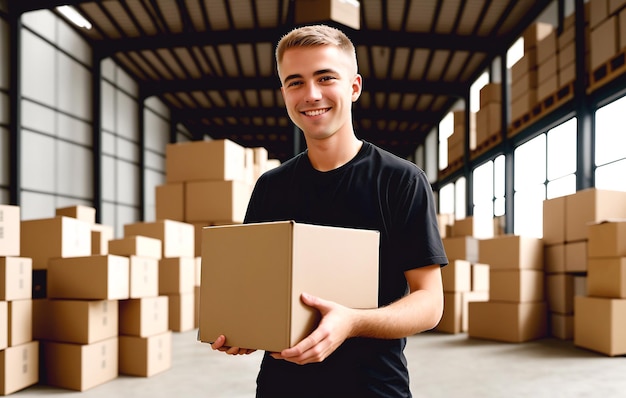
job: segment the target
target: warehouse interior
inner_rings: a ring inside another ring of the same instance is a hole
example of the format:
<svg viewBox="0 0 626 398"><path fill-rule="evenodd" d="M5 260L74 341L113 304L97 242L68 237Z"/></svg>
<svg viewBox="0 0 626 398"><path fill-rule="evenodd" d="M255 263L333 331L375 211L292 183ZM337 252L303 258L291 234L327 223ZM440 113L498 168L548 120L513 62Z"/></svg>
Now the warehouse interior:
<svg viewBox="0 0 626 398"><path fill-rule="evenodd" d="M97 397L132 393L137 396L253 396L261 352L231 359L199 341L203 227L241 224L256 178L306 149L302 132L288 119L273 58L277 40L294 26L321 22L343 29L354 43L365 89L353 109L356 136L416 164L425 171L435 196L441 237L450 263L443 270L445 313L436 329L409 337L406 351L414 396L619 396L626 386L618 371L626 350L626 140L620 117L626 107L626 0L0 0L0 370L0 394L27 397L47 395ZM124 285L106 287L94 274L111 276L115 269L130 274ZM155 319L144 324L146 313Z"/></svg>

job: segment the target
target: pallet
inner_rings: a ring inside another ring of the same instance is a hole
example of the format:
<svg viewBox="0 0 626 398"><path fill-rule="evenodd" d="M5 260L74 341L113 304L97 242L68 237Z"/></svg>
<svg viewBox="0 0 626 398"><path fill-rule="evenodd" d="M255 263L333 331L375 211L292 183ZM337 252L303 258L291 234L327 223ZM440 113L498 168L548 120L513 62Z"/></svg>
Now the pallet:
<svg viewBox="0 0 626 398"><path fill-rule="evenodd" d="M588 94L612 81L612 80L626 72L626 47L617 54L612 57L602 65L597 68L589 74L589 85L587 88L587 94Z"/></svg>
<svg viewBox="0 0 626 398"><path fill-rule="evenodd" d="M524 128L540 119L554 110L564 103L573 98L574 94L574 79L568 83L562 86L555 92L542 99L528 112L518 119L512 121L508 131L508 136L511 137L515 135Z"/></svg>
<svg viewBox="0 0 626 398"><path fill-rule="evenodd" d="M502 134L498 133L488 137L488 138L481 142L477 144L476 148L471 150L470 155L470 159L474 160L479 156L497 145L502 142Z"/></svg>

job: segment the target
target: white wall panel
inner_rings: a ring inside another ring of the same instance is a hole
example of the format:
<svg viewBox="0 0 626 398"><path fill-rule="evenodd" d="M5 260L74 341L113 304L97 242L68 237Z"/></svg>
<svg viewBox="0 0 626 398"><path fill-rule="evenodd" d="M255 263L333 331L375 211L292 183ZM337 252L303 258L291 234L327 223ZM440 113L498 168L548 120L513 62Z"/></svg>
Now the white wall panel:
<svg viewBox="0 0 626 398"><path fill-rule="evenodd" d="M164 117L168 119L170 118L170 112L168 108L159 98L155 97L150 97L145 100L145 106L156 114L162 115Z"/></svg>
<svg viewBox="0 0 626 398"><path fill-rule="evenodd" d="M138 106L135 99L118 90L116 97L116 130L117 134L133 141L139 142L138 119Z"/></svg>
<svg viewBox="0 0 626 398"><path fill-rule="evenodd" d="M161 153L165 153L165 148L169 140L169 125L168 121L156 115L151 110L146 110L144 113L145 148Z"/></svg>
<svg viewBox="0 0 626 398"><path fill-rule="evenodd" d="M102 77L109 80L113 82L115 81L115 74L117 67L115 63L109 58L107 58L101 61L101 73Z"/></svg>
<svg viewBox="0 0 626 398"><path fill-rule="evenodd" d="M3 92L0 92L0 123L3 123L8 124L10 120L9 111L10 113L9 106L9 95Z"/></svg>
<svg viewBox="0 0 626 398"><path fill-rule="evenodd" d="M151 169L160 171L165 174L165 159L164 155L160 155L152 152L146 151L144 160L146 168L150 168Z"/></svg>
<svg viewBox="0 0 626 398"><path fill-rule="evenodd" d="M128 161L132 163L139 163L139 148L138 144L119 137L117 137L116 142L116 154L118 159L122 159Z"/></svg>
<svg viewBox="0 0 626 398"><path fill-rule="evenodd" d="M9 147L9 130L3 127L0 127L0 185L9 185Z"/></svg>
<svg viewBox="0 0 626 398"><path fill-rule="evenodd" d="M93 158L91 150L87 148L62 141L59 141L57 145L58 149L57 165L56 192L63 195L87 198L93 197Z"/></svg>
<svg viewBox="0 0 626 398"><path fill-rule="evenodd" d="M116 136L111 133L104 131L102 133L102 148L101 150L103 154L114 156L116 152Z"/></svg>
<svg viewBox="0 0 626 398"><path fill-rule="evenodd" d="M104 155L101 157L102 165L102 169L101 173L102 177L102 183L101 187L102 193L102 199L108 201L114 201L116 197L116 188L115 183L117 174L116 171L116 163L115 159L109 156Z"/></svg>
<svg viewBox="0 0 626 398"><path fill-rule="evenodd" d="M119 238L123 237L123 229L120 234L115 226L116 224L115 222L116 218L115 205L111 203L103 202L101 209L101 223L105 225L109 225L114 227L114 232L115 238Z"/></svg>
<svg viewBox="0 0 626 398"><path fill-rule="evenodd" d="M57 136L73 142L87 146L92 146L93 138L91 124L81 120L70 117L61 113L57 114Z"/></svg>
<svg viewBox="0 0 626 398"><path fill-rule="evenodd" d="M68 53L78 59L83 63L89 66L92 66L92 52L88 43L83 39L66 23L65 24L61 19L58 25L58 42L60 47Z"/></svg>
<svg viewBox="0 0 626 398"><path fill-rule="evenodd" d="M50 106L55 106L56 92L55 78L56 76L56 61L55 50L51 45L23 28L22 32L21 71L22 95L26 97L43 103Z"/></svg>
<svg viewBox="0 0 626 398"><path fill-rule="evenodd" d="M58 108L70 114L84 119L91 120L92 109L91 88L91 74L85 67L59 51L58 56L58 81L57 88Z"/></svg>
<svg viewBox="0 0 626 398"><path fill-rule="evenodd" d="M23 191L21 195L20 212L22 220L27 220L49 218L54 217L56 212L56 207L55 196L51 194L45 194Z"/></svg>
<svg viewBox="0 0 626 398"><path fill-rule="evenodd" d="M123 233L123 225L134 223L141 219L141 215L137 209L131 206L117 205L116 207L117 229L118 232L121 236Z"/></svg>
<svg viewBox="0 0 626 398"><path fill-rule="evenodd" d="M22 15L22 24L52 42L56 42L56 26L57 18L51 11L45 10L30 11Z"/></svg>
<svg viewBox="0 0 626 398"><path fill-rule="evenodd" d="M101 86L101 124L102 128L111 131L115 131L115 90L113 86L109 83L105 81L102 81Z"/></svg>
<svg viewBox="0 0 626 398"><path fill-rule="evenodd" d="M22 139L22 149L20 164L22 180L22 185L24 189L31 189L39 191L51 192L55 192L56 183L55 179L56 151L56 140L48 136L26 130L22 130L23 134Z"/></svg>
<svg viewBox="0 0 626 398"><path fill-rule="evenodd" d="M22 122L22 127L45 133L52 135L56 135L55 127L56 125L56 113L51 109L28 100L21 100Z"/></svg>
<svg viewBox="0 0 626 398"><path fill-rule="evenodd" d="M138 205L141 199L139 196L139 187L140 189L139 176L140 170L138 166L127 162L118 160L116 163L116 193L116 199L118 203L130 205Z"/></svg>
<svg viewBox="0 0 626 398"><path fill-rule="evenodd" d="M154 221L156 217L156 200L155 196L156 190L156 186L160 185L165 183L165 179L162 173L155 172L151 170L145 170L145 186L144 219L147 221Z"/></svg>
<svg viewBox="0 0 626 398"><path fill-rule="evenodd" d="M8 24L2 19L0 19L0 59L6 60L9 59L10 54L9 37L9 31ZM9 62L0 62L0 88L8 89L10 85L9 80Z"/></svg>

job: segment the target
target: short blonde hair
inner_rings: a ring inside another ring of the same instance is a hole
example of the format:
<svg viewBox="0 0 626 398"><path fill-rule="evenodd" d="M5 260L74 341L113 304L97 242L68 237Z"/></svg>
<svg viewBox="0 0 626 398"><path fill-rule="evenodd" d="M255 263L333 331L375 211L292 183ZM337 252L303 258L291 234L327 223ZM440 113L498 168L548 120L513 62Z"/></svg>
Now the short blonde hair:
<svg viewBox="0 0 626 398"><path fill-rule="evenodd" d="M358 70L356 52L354 45L344 32L336 28L321 24L317 25L311 25L299 27L292 30L283 36L277 44L275 55L278 66L282 61L285 51L291 48L304 47L311 47L328 45L335 46L341 50L352 59L355 75Z"/></svg>

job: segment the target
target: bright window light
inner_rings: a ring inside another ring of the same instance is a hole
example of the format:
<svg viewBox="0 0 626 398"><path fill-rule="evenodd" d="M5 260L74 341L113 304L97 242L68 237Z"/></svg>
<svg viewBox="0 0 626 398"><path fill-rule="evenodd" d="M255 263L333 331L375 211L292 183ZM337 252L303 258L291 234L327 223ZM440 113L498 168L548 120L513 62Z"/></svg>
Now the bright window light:
<svg viewBox="0 0 626 398"><path fill-rule="evenodd" d="M88 29L92 29L92 24L84 17L72 7L67 5L61 6L56 8L60 13L64 15L67 19L77 26L81 28Z"/></svg>

